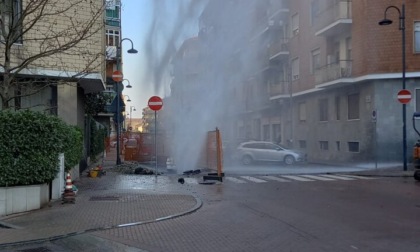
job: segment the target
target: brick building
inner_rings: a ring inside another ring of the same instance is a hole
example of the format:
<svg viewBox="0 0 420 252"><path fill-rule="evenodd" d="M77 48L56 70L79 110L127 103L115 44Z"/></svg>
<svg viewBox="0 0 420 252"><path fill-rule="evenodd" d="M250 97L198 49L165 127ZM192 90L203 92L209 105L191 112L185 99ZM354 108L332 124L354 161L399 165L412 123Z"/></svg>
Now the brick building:
<svg viewBox="0 0 420 252"><path fill-rule="evenodd" d="M200 32L197 40L201 49L198 57L206 65L194 64L201 67L194 78L187 79L206 89L211 84L214 90L219 84L224 90L217 102L224 103L224 116L219 113L212 115L229 141L236 142L249 139L275 141L281 136L282 144L294 148L305 150L311 162L370 162L376 158L380 161L401 161L403 154L402 105L396 100L397 92L402 89L402 32L399 28L399 18L402 13L402 4L405 3L406 67L406 87L413 95L413 99L406 107L407 150L409 162L412 147L417 138L411 125L411 115L420 109L420 103L417 99L420 73L418 69L420 45L420 16L414 11L420 9L420 4L415 1L352 0L276 0L218 1L214 0L207 5L200 18ZM174 103L183 87L181 79L187 77L183 69L175 68L172 88ZM382 26L377 23L384 19L385 9L387 18L394 21L390 26ZM175 65L189 64L181 56ZM179 51L188 51L185 47L192 44L189 39ZM372 118L374 110L377 116Z"/></svg>

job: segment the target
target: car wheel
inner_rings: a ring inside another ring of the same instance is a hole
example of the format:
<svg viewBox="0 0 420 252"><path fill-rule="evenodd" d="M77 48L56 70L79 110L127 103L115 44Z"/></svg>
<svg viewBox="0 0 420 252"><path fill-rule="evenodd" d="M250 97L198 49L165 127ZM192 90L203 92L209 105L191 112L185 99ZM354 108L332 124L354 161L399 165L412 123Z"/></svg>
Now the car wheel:
<svg viewBox="0 0 420 252"><path fill-rule="evenodd" d="M416 171L414 174L414 179L418 181L420 181L420 171Z"/></svg>
<svg viewBox="0 0 420 252"><path fill-rule="evenodd" d="M252 157L248 156L250 155L246 155L242 157L242 162L244 165L248 165L252 163L253 160Z"/></svg>
<svg viewBox="0 0 420 252"><path fill-rule="evenodd" d="M289 155L287 155L284 159L284 163L287 165L291 165L295 163L295 158L293 156Z"/></svg>

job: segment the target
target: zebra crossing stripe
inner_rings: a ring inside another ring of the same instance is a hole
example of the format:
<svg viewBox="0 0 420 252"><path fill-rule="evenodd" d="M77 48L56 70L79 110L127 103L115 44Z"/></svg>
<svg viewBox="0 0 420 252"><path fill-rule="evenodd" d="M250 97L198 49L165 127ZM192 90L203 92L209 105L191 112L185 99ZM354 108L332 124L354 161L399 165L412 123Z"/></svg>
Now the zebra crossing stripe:
<svg viewBox="0 0 420 252"><path fill-rule="evenodd" d="M311 179L323 181L332 181L335 179L323 177L322 176L308 175L302 175L300 176L305 177Z"/></svg>
<svg viewBox="0 0 420 252"><path fill-rule="evenodd" d="M351 175L344 174L339 176L342 176L352 178L359 179L363 179L367 180L374 179L376 178L361 176L356 175L352 175Z"/></svg>
<svg viewBox="0 0 420 252"><path fill-rule="evenodd" d="M280 176L282 177L293 180L300 181L315 181L307 178L297 176L289 175L282 175L284 176Z"/></svg>
<svg viewBox="0 0 420 252"><path fill-rule="evenodd" d="M334 175L322 175L323 177L334 178L332 179L347 180L354 180L354 178L347 177Z"/></svg>
<svg viewBox="0 0 420 252"><path fill-rule="evenodd" d="M254 182L259 183L264 183L268 181L260 179L254 177L248 176L241 176L241 178Z"/></svg>
<svg viewBox="0 0 420 252"><path fill-rule="evenodd" d="M226 180L236 183L246 183L246 181L238 179L239 178L231 177L225 177Z"/></svg>
<svg viewBox="0 0 420 252"><path fill-rule="evenodd" d="M281 182L290 182L292 181L281 178L273 176L262 176L260 177L264 179L271 180Z"/></svg>

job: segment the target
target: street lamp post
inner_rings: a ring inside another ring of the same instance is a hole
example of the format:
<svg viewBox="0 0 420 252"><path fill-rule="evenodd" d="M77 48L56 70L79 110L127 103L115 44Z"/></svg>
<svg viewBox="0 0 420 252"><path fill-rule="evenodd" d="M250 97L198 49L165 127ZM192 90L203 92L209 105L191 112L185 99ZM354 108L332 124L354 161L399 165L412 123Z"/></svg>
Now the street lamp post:
<svg viewBox="0 0 420 252"><path fill-rule="evenodd" d="M392 24L392 20L386 18L387 11L392 8L398 11L399 17L399 28L402 32L402 89L406 89L406 63L405 52L406 48L405 27L405 4L402 4L401 12L398 7L394 6L388 6L385 10L384 15L384 19L379 22L379 25L388 25ZM405 172L407 169L407 148L406 121L406 104L403 103L402 106L403 112L402 110L403 124L403 168Z"/></svg>
<svg viewBox="0 0 420 252"><path fill-rule="evenodd" d="M136 111L136 110L135 106L130 106L130 129L131 127L130 132L132 131L132 111Z"/></svg>
<svg viewBox="0 0 420 252"><path fill-rule="evenodd" d="M118 100L117 101L117 121L116 125L117 135L117 146L116 144L117 152L117 156L116 165L117 165L121 164L120 153L120 113L121 115L120 107L121 91L123 90L120 90L119 86L122 85L122 81L116 83L116 91ZM128 53L132 54L136 54L138 51L134 49L132 40L128 38L125 38L120 41L117 49L117 53L116 58L117 62L116 66L117 70L120 70L121 52L121 46L123 41L127 40L131 42L131 49L127 50Z"/></svg>

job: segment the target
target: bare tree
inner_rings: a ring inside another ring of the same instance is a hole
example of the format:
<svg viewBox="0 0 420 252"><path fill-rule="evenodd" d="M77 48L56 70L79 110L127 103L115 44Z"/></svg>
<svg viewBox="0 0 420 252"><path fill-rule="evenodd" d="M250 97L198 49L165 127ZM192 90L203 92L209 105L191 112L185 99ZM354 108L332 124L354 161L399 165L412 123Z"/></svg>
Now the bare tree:
<svg viewBox="0 0 420 252"><path fill-rule="evenodd" d="M2 102L2 109L19 109L16 100L36 94L50 85L76 83L78 79L92 73L101 73L104 69L104 18L105 4L103 0L0 0L0 76L0 98Z"/></svg>

